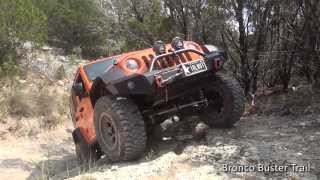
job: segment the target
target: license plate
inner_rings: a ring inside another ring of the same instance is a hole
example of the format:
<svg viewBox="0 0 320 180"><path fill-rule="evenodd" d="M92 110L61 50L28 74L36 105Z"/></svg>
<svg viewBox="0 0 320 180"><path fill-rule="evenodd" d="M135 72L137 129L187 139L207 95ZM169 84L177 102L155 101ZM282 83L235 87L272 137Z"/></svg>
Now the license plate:
<svg viewBox="0 0 320 180"><path fill-rule="evenodd" d="M196 74L206 71L207 71L207 67L204 61L205 60L199 60L197 61L193 61L186 63L182 64L183 69L186 76L190 76Z"/></svg>

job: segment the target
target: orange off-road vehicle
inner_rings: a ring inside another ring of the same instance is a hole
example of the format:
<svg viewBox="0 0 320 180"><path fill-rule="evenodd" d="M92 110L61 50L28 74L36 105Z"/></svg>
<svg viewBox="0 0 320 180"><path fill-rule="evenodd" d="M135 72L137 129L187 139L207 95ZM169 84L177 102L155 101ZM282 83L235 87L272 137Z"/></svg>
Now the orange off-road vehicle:
<svg viewBox="0 0 320 180"><path fill-rule="evenodd" d="M222 68L227 59L226 52L217 50L213 45L202 45L176 37L170 44L165 44L161 41L157 41L152 48L135 51L97 60L80 66L77 71L72 88L70 108L74 127L73 136L76 147L76 153L82 165L87 166L104 155L112 162L133 160L140 157L145 150L147 137L154 127L171 117L178 116L183 120L187 116L198 115L200 119L211 127L229 127L239 120L244 110L244 99L242 90L236 81L218 73Z"/></svg>

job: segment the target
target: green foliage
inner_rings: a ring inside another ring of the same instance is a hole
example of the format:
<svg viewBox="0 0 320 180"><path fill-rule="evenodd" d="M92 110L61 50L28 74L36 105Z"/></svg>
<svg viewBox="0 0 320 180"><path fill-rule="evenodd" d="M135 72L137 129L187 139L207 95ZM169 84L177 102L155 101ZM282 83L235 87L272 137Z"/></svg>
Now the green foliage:
<svg viewBox="0 0 320 180"><path fill-rule="evenodd" d="M13 95L17 85L16 85L17 83L15 79L11 79L3 78L4 79L0 79L0 84L1 82L2 87L0 90L0 122L6 122L6 120L5 120L7 116L10 112L10 109L9 104L10 100Z"/></svg>
<svg viewBox="0 0 320 180"><path fill-rule="evenodd" d="M17 64L17 55L15 51L13 50L7 50L7 51L2 53L6 54L2 57L0 67L0 77L12 77L16 75L20 72L20 70Z"/></svg>
<svg viewBox="0 0 320 180"><path fill-rule="evenodd" d="M39 9L34 6L31 0L0 0L0 19L1 27L0 25L1 31L1 41L8 41L13 44L18 42L31 41L38 43L42 43L46 38L46 16Z"/></svg>
<svg viewBox="0 0 320 180"><path fill-rule="evenodd" d="M54 45L61 46L69 52L76 47L80 47L84 56L87 57L97 57L107 54L104 45L106 44L105 17L91 0L0 0L0 76L14 76L19 72L18 63L18 59L24 54L18 53L23 42L30 41L36 45L40 45L46 42L57 42Z"/></svg>
<svg viewBox="0 0 320 180"><path fill-rule="evenodd" d="M78 47L82 48L83 55L87 56L98 56L102 53L96 47L104 45L106 40L105 35L105 24L103 20L104 18L103 14L99 10L94 2L90 0L34 0L38 8L44 12L48 18L48 35L51 40L56 40L54 45L62 46L64 48L70 53L74 47ZM99 52L90 53L91 50Z"/></svg>
<svg viewBox="0 0 320 180"><path fill-rule="evenodd" d="M124 49L130 50L144 47L152 45L156 40L162 40L166 42L170 41L176 35L174 29L174 22L172 18L165 16L161 13L161 2L157 0L151 1L145 5L145 13L142 19L132 18L128 19L127 26L128 24L128 31L123 35L127 37L126 42L126 48Z"/></svg>
<svg viewBox="0 0 320 180"><path fill-rule="evenodd" d="M17 50L23 42L30 41L34 42L35 44L39 44L43 43L46 39L46 16L37 8L33 4L31 0L0 0L0 76L12 76L18 72L17 59L18 57Z"/></svg>

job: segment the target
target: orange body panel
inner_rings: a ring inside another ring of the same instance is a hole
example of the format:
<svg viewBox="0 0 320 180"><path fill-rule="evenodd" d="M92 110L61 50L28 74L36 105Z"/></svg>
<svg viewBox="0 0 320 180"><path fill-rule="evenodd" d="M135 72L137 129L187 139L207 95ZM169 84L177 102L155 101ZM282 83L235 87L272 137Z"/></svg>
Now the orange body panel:
<svg viewBox="0 0 320 180"><path fill-rule="evenodd" d="M81 76L83 81L85 90L86 92L90 92L92 85L92 81L90 80L85 72L83 65L80 65L79 70Z"/></svg>
<svg viewBox="0 0 320 180"><path fill-rule="evenodd" d="M92 105L90 97L84 97L80 99L79 97L76 97L76 110L75 115L76 125L80 130L83 136L87 142L91 142L95 141L96 134L95 133L93 122L93 105ZM80 75L83 82L85 93L89 93L91 89L92 85L92 81L89 80L84 70L83 65L80 65L79 70L79 75Z"/></svg>
<svg viewBox="0 0 320 180"><path fill-rule="evenodd" d="M87 142L91 142L94 141L96 136L93 124L93 108L92 106L90 97L85 97L84 99L83 97L77 107L76 112L76 117L75 115L77 127L81 129L80 130Z"/></svg>

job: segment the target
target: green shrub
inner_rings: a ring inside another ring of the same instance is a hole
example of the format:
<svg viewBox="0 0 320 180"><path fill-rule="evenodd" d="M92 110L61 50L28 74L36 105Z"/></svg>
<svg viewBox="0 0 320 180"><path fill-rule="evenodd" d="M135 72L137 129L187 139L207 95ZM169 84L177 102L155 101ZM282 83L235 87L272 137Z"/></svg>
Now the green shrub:
<svg viewBox="0 0 320 180"><path fill-rule="evenodd" d="M39 9L34 6L32 0L0 0L0 76L12 76L16 75L19 71L18 64L18 59L21 54L18 55L17 51L21 44L27 41L31 41L35 43L40 45L45 41L46 37L46 24L47 20L45 15Z"/></svg>
<svg viewBox="0 0 320 180"><path fill-rule="evenodd" d="M17 58L16 53L12 52L6 52L6 55L3 57L3 61L0 65L0 77L13 77L19 74L20 70L17 62Z"/></svg>
<svg viewBox="0 0 320 180"><path fill-rule="evenodd" d="M6 122L6 120L5 120L7 116L9 113L8 105L8 101L6 97L6 96L3 91L1 91L0 100L0 122Z"/></svg>
<svg viewBox="0 0 320 180"><path fill-rule="evenodd" d="M6 122L6 120L7 116L11 113L10 110L10 103L15 95L16 90L19 89L17 82L15 79L3 78L0 80L0 84L3 86L0 89L0 122Z"/></svg>
<svg viewBox="0 0 320 180"><path fill-rule="evenodd" d="M39 9L40 9L45 13L48 18L48 33L49 39L54 40L55 45L59 46L67 50L68 53L71 53L73 48L79 47L86 50L98 46L105 44L106 40L105 30L106 26L104 22L105 17L99 9L96 3L91 0L65 0L61 1L57 0L33 0ZM82 55L89 56L96 56L89 51L84 51Z"/></svg>

